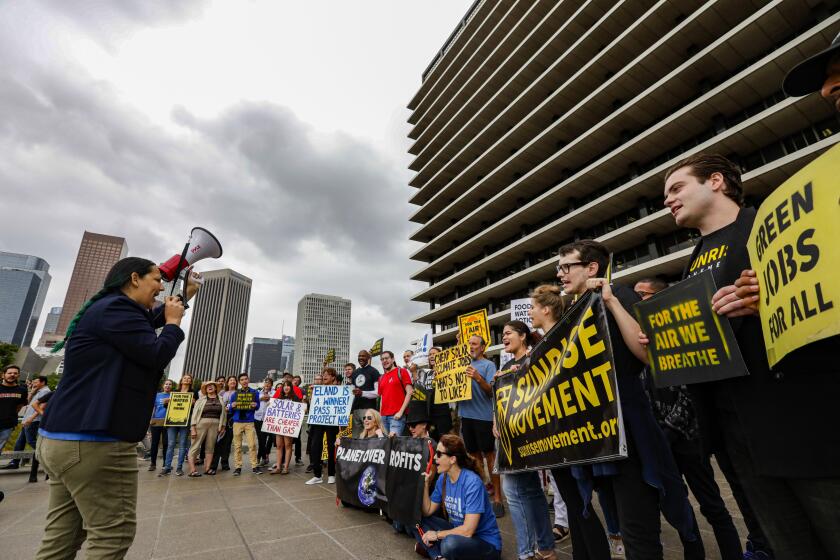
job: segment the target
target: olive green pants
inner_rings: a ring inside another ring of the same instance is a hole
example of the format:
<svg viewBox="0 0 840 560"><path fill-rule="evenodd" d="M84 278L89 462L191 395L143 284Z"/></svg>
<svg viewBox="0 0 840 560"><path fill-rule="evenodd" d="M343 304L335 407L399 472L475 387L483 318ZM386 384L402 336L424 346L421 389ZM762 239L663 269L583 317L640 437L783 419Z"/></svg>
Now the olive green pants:
<svg viewBox="0 0 840 560"><path fill-rule="evenodd" d="M72 559L87 538L87 559L120 559L125 556L135 537L138 476L136 445L132 443L116 442L65 441L39 437L36 454L49 478L49 501L44 538L36 558L40 560Z"/></svg>

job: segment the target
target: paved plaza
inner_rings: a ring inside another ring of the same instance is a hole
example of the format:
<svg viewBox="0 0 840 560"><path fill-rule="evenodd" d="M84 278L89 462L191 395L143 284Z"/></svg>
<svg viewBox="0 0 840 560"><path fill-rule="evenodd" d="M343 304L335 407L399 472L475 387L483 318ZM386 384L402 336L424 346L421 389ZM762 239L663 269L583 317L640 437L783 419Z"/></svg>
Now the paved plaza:
<svg viewBox="0 0 840 560"><path fill-rule="evenodd" d="M223 560L254 559L388 559L401 560L419 558L413 551L413 540L397 534L377 515L352 509L336 507L335 486L326 484L307 486L303 483L311 476L298 466L289 476L253 475L247 462L241 477L233 477L230 471L194 479L172 475L162 478L147 470L148 462L138 460L140 470L137 536L127 558L136 559L168 559L208 557ZM5 560L33 559L42 538L48 495L48 483L28 484L28 469L0 474L0 488L7 494L0 506L0 556ZM503 559L516 560L515 541L510 515L499 520L504 542ZM674 530L663 521L663 539L668 560L682 558L679 540ZM708 558L719 558L713 535L702 517L700 523ZM571 545L568 540L557 547L560 558L571 558ZM728 487L721 488L731 511L736 511ZM742 519L737 514L736 523L743 536L745 532Z"/></svg>

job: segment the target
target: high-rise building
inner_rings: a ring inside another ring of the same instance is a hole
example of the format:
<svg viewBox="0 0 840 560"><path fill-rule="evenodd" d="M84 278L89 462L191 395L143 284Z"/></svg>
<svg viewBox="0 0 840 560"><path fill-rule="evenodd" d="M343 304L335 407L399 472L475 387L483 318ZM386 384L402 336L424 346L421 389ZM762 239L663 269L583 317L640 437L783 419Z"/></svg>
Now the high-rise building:
<svg viewBox="0 0 840 560"><path fill-rule="evenodd" d="M85 302L103 287L107 274L114 264L127 255L128 249L125 238L85 231L81 242L56 329L56 334L61 336L65 333L70 322Z"/></svg>
<svg viewBox="0 0 840 560"><path fill-rule="evenodd" d="M295 338L285 334L282 339L281 371L292 371L295 342Z"/></svg>
<svg viewBox="0 0 840 560"><path fill-rule="evenodd" d="M580 238L594 238L606 244L614 254L614 279L625 284L649 275L678 278L697 240L697 231L679 229L663 204L663 173L676 162L699 151L724 154L741 167L748 203L757 203L792 174L840 140L834 108L814 94L792 99L781 90L782 77L795 63L827 47L840 29L837 2L792 0L752 3L734 0L663 2L653 0L544 2L533 0L521 2L475 2L422 75L422 85L410 101L412 193L414 231L409 237L421 244L411 257L422 264L410 277L428 285L411 298L429 306L414 322L432 325L436 344L453 344L458 314L486 308L496 346L512 299L523 297L537 284L554 281L559 246Z"/></svg>
<svg viewBox="0 0 840 560"><path fill-rule="evenodd" d="M190 373L198 380L211 380L220 375L235 376L242 372L242 357L244 349L252 280L230 269L202 272L204 284L195 297L195 302L189 312L193 313L190 323L183 372Z"/></svg>
<svg viewBox="0 0 840 560"><path fill-rule="evenodd" d="M58 326L58 322L62 311L62 307L52 307L46 318L44 327L43 332L45 334L55 334Z"/></svg>
<svg viewBox="0 0 840 560"><path fill-rule="evenodd" d="M282 340L280 339L254 337L251 343L247 345L246 350L244 371L248 373L251 380L256 382L265 378L270 370L282 372Z"/></svg>
<svg viewBox="0 0 840 560"><path fill-rule="evenodd" d="M312 383L315 374L321 371L324 359L330 349L335 349L336 357L333 366L341 366L349 360L351 312L351 301L337 296L317 294L307 294L298 302L294 356L293 373L302 377L304 383Z"/></svg>
<svg viewBox="0 0 840 560"><path fill-rule="evenodd" d="M41 258L34 256L0 251L0 342L9 343L19 346L30 346L51 279L49 272L49 264Z"/></svg>

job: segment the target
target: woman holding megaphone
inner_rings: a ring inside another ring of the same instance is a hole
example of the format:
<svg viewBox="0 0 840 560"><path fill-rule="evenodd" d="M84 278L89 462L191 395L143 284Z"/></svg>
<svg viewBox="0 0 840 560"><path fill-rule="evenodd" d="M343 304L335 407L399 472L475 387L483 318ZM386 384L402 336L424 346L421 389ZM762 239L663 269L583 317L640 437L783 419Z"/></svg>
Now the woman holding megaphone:
<svg viewBox="0 0 840 560"><path fill-rule="evenodd" d="M123 558L132 544L136 530L137 483L138 472L136 444L145 434L153 408L156 388L165 368L184 339L180 324L184 311L184 303L180 297L166 297L162 306L154 299L163 289L160 270L152 261L131 256L117 262L107 275L103 288L83 305L68 327L64 341L58 345L65 347L64 374L42 421L36 454L51 479L45 534L37 558L73 557L87 537L89 556ZM197 292L200 276L189 274L185 296L188 300Z"/></svg>

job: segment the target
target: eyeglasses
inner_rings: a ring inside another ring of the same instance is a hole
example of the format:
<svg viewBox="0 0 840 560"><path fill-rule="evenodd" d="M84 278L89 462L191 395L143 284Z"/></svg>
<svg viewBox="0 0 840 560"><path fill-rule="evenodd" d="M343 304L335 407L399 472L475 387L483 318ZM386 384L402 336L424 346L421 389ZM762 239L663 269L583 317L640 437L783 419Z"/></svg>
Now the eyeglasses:
<svg viewBox="0 0 840 560"><path fill-rule="evenodd" d="M645 297L649 297L655 295L655 292L641 291L642 290L634 292L640 297L640 298L645 299Z"/></svg>
<svg viewBox="0 0 840 560"><path fill-rule="evenodd" d="M584 266L589 264L589 262L579 261L577 262L567 263L561 264L557 264L555 268L557 273L568 274L572 266L577 266L579 265Z"/></svg>
<svg viewBox="0 0 840 560"><path fill-rule="evenodd" d="M371 421L374 420L374 417L370 416L364 416L363 419L367 421Z"/></svg>
<svg viewBox="0 0 840 560"><path fill-rule="evenodd" d="M435 456L436 458L440 458L445 455L447 456L451 456L451 454L447 452L443 451L436 450L435 452Z"/></svg>

